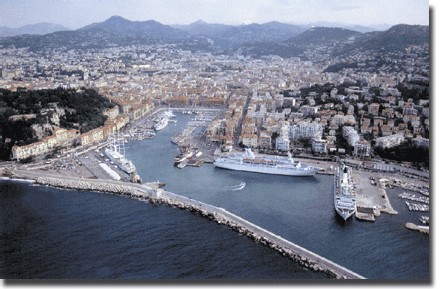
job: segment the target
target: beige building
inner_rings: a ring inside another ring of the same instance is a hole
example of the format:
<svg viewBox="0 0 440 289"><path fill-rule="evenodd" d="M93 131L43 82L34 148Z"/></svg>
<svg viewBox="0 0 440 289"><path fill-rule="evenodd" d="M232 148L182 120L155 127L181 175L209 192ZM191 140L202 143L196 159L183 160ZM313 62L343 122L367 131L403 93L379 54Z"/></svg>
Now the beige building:
<svg viewBox="0 0 440 289"><path fill-rule="evenodd" d="M258 145L260 149L272 149L272 138L270 134L266 132L260 132L260 135L258 141L259 142Z"/></svg>
<svg viewBox="0 0 440 289"><path fill-rule="evenodd" d="M46 137L41 141L23 146L18 146L16 145L12 147L12 159L19 161L20 160L25 159L29 157L33 157L44 154L50 152L53 148L58 147L68 147L74 144L74 143L79 137L79 131L75 129L69 130L61 128L56 128L53 135Z"/></svg>

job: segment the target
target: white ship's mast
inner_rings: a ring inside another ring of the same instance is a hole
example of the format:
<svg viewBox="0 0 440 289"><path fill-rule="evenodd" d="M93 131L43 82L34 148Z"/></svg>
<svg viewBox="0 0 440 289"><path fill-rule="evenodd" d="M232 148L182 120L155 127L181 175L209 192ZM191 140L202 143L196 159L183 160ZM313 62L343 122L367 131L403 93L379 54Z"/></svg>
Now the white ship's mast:
<svg viewBox="0 0 440 289"><path fill-rule="evenodd" d="M120 154L125 157L125 140L123 134L122 136L119 132L117 133L112 133L109 137L110 148L114 151L119 153Z"/></svg>

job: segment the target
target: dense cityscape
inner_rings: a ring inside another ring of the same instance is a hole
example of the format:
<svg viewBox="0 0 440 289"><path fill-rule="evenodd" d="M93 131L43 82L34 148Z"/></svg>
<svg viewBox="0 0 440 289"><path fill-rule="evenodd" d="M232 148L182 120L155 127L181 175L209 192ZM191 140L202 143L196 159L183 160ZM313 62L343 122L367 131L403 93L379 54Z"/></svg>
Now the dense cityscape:
<svg viewBox="0 0 440 289"><path fill-rule="evenodd" d="M238 160L240 165L287 169L294 167L295 172L282 175L301 176L298 170L307 171L304 175L332 175L333 206L339 215L337 224L344 224L353 214L357 220L375 222L383 214L398 215L386 192L396 188L403 190L397 197L406 202L405 210L419 213L418 219L423 225L406 222L405 227L421 235L429 234L429 206L430 164L430 47L428 26L399 24L383 31L361 32L343 28L301 27L274 22L264 24L227 27L199 21L189 25L166 26L154 21L130 21L119 16L114 16L103 22L95 23L73 31L61 31L40 35L24 35L0 37L0 173L7 179L24 179L50 187L111 193L153 203L165 204L195 212L269 247L303 266L328 278L345 279L365 279L364 273L358 274L273 233L222 208L166 190L166 184L152 179L145 179L125 154L125 137L145 141L157 137L177 113L195 115L180 135L175 132L171 139L181 153L174 158L176 167L180 169L187 165L198 167L205 163L232 170L251 171L221 164ZM246 182L241 182L233 191L245 190Z"/></svg>
<svg viewBox="0 0 440 289"><path fill-rule="evenodd" d="M208 139L229 147L238 144L267 151L284 152L291 150L305 150L318 154L344 153L357 157L371 157L374 153L374 146L384 149L396 147L408 140L418 147L429 148L429 65L428 44L410 47L403 52L397 52L381 55L385 64L370 72L374 60L377 65L377 52L359 52L344 58L332 58L320 45L308 50L304 61L299 57L283 58L273 55L256 58L240 55L222 55L176 49L171 45L142 45L98 50L50 49L38 53L24 49L2 48L1 53L3 57L1 83L3 88L11 90L24 89L30 90L63 88L72 89L93 88L119 106L119 111L131 121L138 119L157 106L213 106L226 107L225 117L213 121L207 132ZM337 63L345 63L356 62L359 68L343 68L336 72L324 72ZM14 160L25 158L31 155L14 156ZM312 61L319 52L319 62ZM19 115L12 115L8 118L19 119ZM307 145L303 145L299 140L306 140Z"/></svg>

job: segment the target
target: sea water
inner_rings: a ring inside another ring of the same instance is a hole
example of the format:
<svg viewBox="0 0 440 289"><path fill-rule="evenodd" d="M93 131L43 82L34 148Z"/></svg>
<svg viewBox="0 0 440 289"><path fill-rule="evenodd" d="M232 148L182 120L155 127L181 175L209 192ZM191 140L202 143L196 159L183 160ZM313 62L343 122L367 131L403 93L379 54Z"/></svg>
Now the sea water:
<svg viewBox="0 0 440 289"><path fill-rule="evenodd" d="M154 280L208 279L213 280L250 280L321 279L326 277L303 268L286 257L231 230L190 212L162 205L155 205L123 197L99 193L56 189L19 182L0 181L1 246L0 277L7 279L24 278ZM268 175L219 169L210 164L180 169L174 166L173 160L178 151L169 138L183 129L192 116L177 114L179 122L170 124L152 139L128 142L126 154L134 163L144 182L159 180L166 183L165 189L214 205L222 207L264 228L373 280L428 280L430 276L429 236L404 228L407 221L417 223L421 213L408 211L403 201L396 196L402 189L389 190L388 194L398 215L383 214L373 223L352 219L344 223L335 213L333 206L332 176L294 177Z"/></svg>

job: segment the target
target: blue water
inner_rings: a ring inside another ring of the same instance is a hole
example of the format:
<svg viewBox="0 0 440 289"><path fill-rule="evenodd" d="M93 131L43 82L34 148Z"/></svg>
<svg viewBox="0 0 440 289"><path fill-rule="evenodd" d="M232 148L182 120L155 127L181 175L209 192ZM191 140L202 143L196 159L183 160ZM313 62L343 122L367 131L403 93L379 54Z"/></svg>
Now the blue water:
<svg viewBox="0 0 440 289"><path fill-rule="evenodd" d="M63 279L109 279L132 280L219 279L238 280L261 279L322 279L326 276L305 270L292 261L278 254L266 247L255 243L225 226L221 226L190 212L162 205L154 205L123 197L98 193L60 190L40 186L4 181L0 183L1 209L1 249L0 276L6 279L50 278Z"/></svg>
<svg viewBox="0 0 440 289"><path fill-rule="evenodd" d="M97 193L59 190L26 184L4 181L0 183L1 249L0 278L133 279L137 280L178 279L252 280L305 279L326 278L323 275L305 270L290 260L262 245L257 244L233 231L192 213L161 205L154 205L122 197ZM170 141L171 136L182 129L191 116L179 115L179 121L160 131L154 139L128 142L127 157L132 159L144 181L163 181L167 190L225 208L281 236L371 279L378 280L430 280L429 236L405 228L404 224L409 221L416 223L421 213L409 212L403 201L397 198L398 188L388 193L398 216L381 215L374 223L352 220L344 224L335 216L332 200L332 177L323 175L307 178L273 176L225 170L206 164L199 168L187 167L179 169L172 165L177 148ZM230 190L243 182L247 183L242 190Z"/></svg>
<svg viewBox="0 0 440 289"><path fill-rule="evenodd" d="M192 116L180 115L179 122L159 132L154 140L129 142L127 156L133 160L143 180L159 180L166 183L165 189L214 205L222 207L247 219L258 225L323 256L370 279L428 280L430 275L429 256L429 236L404 228L406 222L419 223L418 219L423 213L408 211L403 201L397 197L398 189L389 191L390 200L399 214L391 215L383 214L373 223L351 219L348 223L344 223L336 216L333 205L333 176L317 175L313 177L298 177L278 176L228 170L217 168L210 164L206 164L199 168L187 167L180 169L173 166L173 159L176 154L176 146L170 142L170 136L183 129L185 124ZM230 187L239 185L243 181L247 185L240 191L231 191Z"/></svg>

